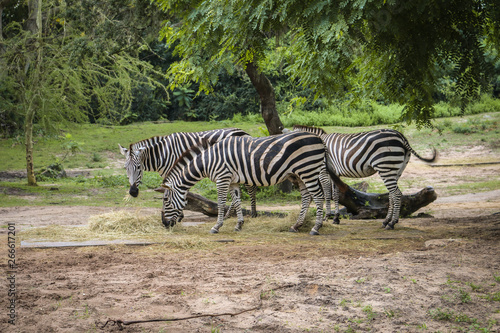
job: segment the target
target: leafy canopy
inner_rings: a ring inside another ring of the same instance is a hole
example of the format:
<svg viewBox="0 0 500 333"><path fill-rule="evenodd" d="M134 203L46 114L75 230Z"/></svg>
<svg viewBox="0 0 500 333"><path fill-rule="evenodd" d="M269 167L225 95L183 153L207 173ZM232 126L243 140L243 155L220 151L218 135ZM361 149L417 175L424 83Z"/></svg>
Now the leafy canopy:
<svg viewBox="0 0 500 333"><path fill-rule="evenodd" d="M8 15L3 31L5 36L0 51L0 66L3 70L0 76L4 84L0 90L0 119L12 124L9 129L3 127L1 132L20 130L22 119L30 110L35 110L34 122L48 131L55 129L54 125L66 122L86 122L91 117L105 119L119 120L131 108L134 97L134 89L144 86L161 89L165 88L159 79L165 76L151 64L139 58L139 51L148 49L147 40L157 36L158 24L153 36L148 25L154 21L154 17L147 14L159 11L153 6L149 6L147 0L115 0L103 3L95 0L84 0L69 4L64 1L43 1L42 13L43 21L40 35L26 29L22 23L29 18L27 10L14 15ZM7 108L12 105L16 108Z"/></svg>
<svg viewBox="0 0 500 333"><path fill-rule="evenodd" d="M172 87L181 86L189 81L200 82L200 91L209 91L217 81L217 75L223 67L230 73L237 66L256 61L262 69L269 61L268 42L270 38L279 39L284 71L293 79L316 90L318 95L347 98L368 97L406 105L402 115L407 122L416 121L418 125L426 124L433 115L433 100L443 68L451 68L451 78L454 82L462 105L477 97L481 87L488 85L491 66L498 58L488 60L485 54L496 54L500 41L500 4L493 0L291 0L226 0L216 1L156 0L157 5L172 17L159 33L181 59L173 64L168 71Z"/></svg>

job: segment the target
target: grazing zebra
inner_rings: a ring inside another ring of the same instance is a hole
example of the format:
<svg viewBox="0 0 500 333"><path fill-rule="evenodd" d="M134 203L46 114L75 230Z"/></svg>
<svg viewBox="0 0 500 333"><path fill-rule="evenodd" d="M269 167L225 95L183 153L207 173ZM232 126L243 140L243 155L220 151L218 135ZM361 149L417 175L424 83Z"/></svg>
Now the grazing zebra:
<svg viewBox="0 0 500 333"><path fill-rule="evenodd" d="M163 217L166 224L174 223L186 205L186 197L188 190L200 180L207 177L217 184L218 202L219 210L217 224L211 229L211 233L218 233L219 229L223 224L225 203L228 189L238 184L244 184L254 186L270 186L281 182L290 177L295 177L298 182L302 198L301 209L297 222L290 230L294 232L302 225L309 205L312 198L317 206L316 223L311 232L315 236L322 225L324 195L319 175L325 168L326 149L321 139L315 135L303 132L292 132L292 133L260 138L244 137L230 137L211 146L195 146L185 153L175 164L165 178L163 185L166 189L164 194ZM237 225L235 230L240 230L243 224L243 216L239 212ZM342 181L333 173L333 166L329 164L330 175L334 181ZM340 187L344 183L338 183Z"/></svg>
<svg viewBox="0 0 500 333"><path fill-rule="evenodd" d="M230 136L250 136L245 131L235 128L227 128L205 131L201 132L175 133L165 136L157 136L134 143L127 149L118 144L121 152L126 158L125 167L130 185L129 194L134 197L137 197L139 193L139 185L142 181L143 171L157 171L163 179L176 160L190 147L197 144L204 140L210 143L214 143ZM251 205L252 217L256 217L256 199L255 201L256 187L249 186L247 189L251 198ZM235 204L234 199L227 214L229 215ZM164 226L169 227L169 225Z"/></svg>
<svg viewBox="0 0 500 333"><path fill-rule="evenodd" d="M370 176L378 172L389 192L389 206L388 213L383 223L383 227L392 230L399 219L401 199L402 194L397 183L410 159L411 154L428 163L436 161L437 151L433 149L433 158L424 158L418 155L411 147L407 139L398 131L387 129L376 130L367 132L350 134L333 133L327 134L322 128L294 125L293 130L313 133L321 137L325 144L331 157L335 172L339 176L354 178L362 178ZM335 210L334 223L339 223L339 189L333 185L333 199L335 203Z"/></svg>

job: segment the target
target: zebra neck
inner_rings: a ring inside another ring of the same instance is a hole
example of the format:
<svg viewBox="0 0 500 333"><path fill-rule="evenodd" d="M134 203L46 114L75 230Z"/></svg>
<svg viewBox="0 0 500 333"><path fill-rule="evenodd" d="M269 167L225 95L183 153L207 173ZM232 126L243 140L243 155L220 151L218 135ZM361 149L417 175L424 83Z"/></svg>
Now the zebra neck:
<svg viewBox="0 0 500 333"><path fill-rule="evenodd" d="M161 177L165 177L165 176L175 162L175 156L171 154L167 154L167 157L163 154L159 153L159 149L154 146L146 146L145 149L147 149L143 152L144 156L141 162L144 171L154 171L159 172Z"/></svg>
<svg viewBox="0 0 500 333"><path fill-rule="evenodd" d="M189 169L189 164L186 168L175 170L176 172L168 179L172 179L173 187L177 189L184 198L188 197L187 196L187 192L198 182L207 176L198 172L194 171L194 169Z"/></svg>

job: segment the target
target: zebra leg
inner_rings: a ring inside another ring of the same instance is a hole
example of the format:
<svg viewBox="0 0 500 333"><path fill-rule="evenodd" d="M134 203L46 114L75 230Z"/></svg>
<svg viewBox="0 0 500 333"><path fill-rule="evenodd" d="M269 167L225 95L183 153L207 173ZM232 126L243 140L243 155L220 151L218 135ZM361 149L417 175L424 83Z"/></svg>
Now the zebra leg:
<svg viewBox="0 0 500 333"><path fill-rule="evenodd" d="M256 196L257 186L250 185L246 185L246 188L251 200L251 216L252 218L256 218L257 217L256 202Z"/></svg>
<svg viewBox="0 0 500 333"><path fill-rule="evenodd" d="M240 188L238 184L232 184L230 187L230 192L232 200L232 206L233 204L237 213L237 224L235 228L235 231L240 231L242 227L244 222L243 215L241 207L241 195Z"/></svg>
<svg viewBox="0 0 500 333"><path fill-rule="evenodd" d="M332 182L325 168L320 174L319 180L324 194L324 197L326 201L326 208L325 221L328 221L329 218L333 218L333 215L331 211L331 205L332 191L331 193L332 185L331 187Z"/></svg>
<svg viewBox="0 0 500 333"><path fill-rule="evenodd" d="M339 190L337 186L332 182L333 194L333 198L335 207L335 211L333 220L333 224L340 224L340 222L339 215L340 217L339 208Z"/></svg>
<svg viewBox="0 0 500 333"><path fill-rule="evenodd" d="M224 210L227 199L227 194L229 189L230 183L230 181L225 179L221 179L216 181L217 190L218 196L218 217L216 225L215 226L211 228L210 233L218 233L220 228L223 224L224 218Z"/></svg>
<svg viewBox="0 0 500 333"><path fill-rule="evenodd" d="M319 181L316 187L314 184L310 184L308 188L309 192L313 195L312 196L317 208L316 218L316 222L315 225L310 232L310 235L319 235L319 230L322 226L323 220L323 214L324 194L322 190L322 187ZM329 183L328 186L330 186Z"/></svg>
<svg viewBox="0 0 500 333"><path fill-rule="evenodd" d="M255 186L250 185L246 185L246 188L251 200L251 217L253 218L257 217L256 204L256 193L257 187ZM238 209L235 204L235 203L234 199L231 203L231 204L226 213L225 218L226 219L230 217L233 211L236 211L237 215L238 213ZM241 206L241 193L239 192L238 193L240 200L240 208Z"/></svg>
<svg viewBox="0 0 500 333"><path fill-rule="evenodd" d="M394 229L395 224L398 223L399 219L401 201L402 193L399 189L398 186L395 191L391 193L393 198L390 202L392 209L390 207L391 214L391 218L390 220L385 227L386 230L389 230ZM389 218L386 218L386 222L387 220Z"/></svg>
<svg viewBox="0 0 500 333"><path fill-rule="evenodd" d="M389 201L388 212L382 226L382 228L386 228L389 223L392 219L394 203L394 193L395 192L391 191L389 193Z"/></svg>
<svg viewBox="0 0 500 333"><path fill-rule="evenodd" d="M230 189L230 192L232 200L230 205L224 217L226 219L230 217L233 211L237 211L236 205L233 194L234 195L240 196L239 189ZM237 191L239 192L235 193L233 192Z"/></svg>
<svg viewBox="0 0 500 333"><path fill-rule="evenodd" d="M304 222L308 207L309 207L311 200L311 195L305 185L301 180L297 179L301 195L301 210L299 214L299 216L296 223L288 230L291 232L298 232L298 228L300 228Z"/></svg>

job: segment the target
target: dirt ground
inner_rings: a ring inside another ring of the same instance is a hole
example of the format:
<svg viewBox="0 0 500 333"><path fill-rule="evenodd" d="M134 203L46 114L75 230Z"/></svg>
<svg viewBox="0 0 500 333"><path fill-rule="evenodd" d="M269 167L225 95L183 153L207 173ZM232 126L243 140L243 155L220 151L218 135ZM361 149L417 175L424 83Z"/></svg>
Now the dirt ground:
<svg viewBox="0 0 500 333"><path fill-rule="evenodd" d="M500 332L500 190L453 196L439 190L444 184L465 182L468 176L485 180L500 176L500 165L485 165L431 168L422 163L412 161L403 175L410 192L417 191L426 185L434 185L439 199L420 211L433 217L402 219L394 231L387 231L387 237L369 239L359 238L358 245L381 248L374 251L329 248L322 245L326 242L342 242L342 235L300 236L311 238L309 245L295 245L288 242L269 244L226 243L214 251L169 249L161 245L31 249L17 247L15 280L16 296L14 326L8 323L9 300L7 279L0 284L0 332L70 332L119 331L119 324L101 326L109 319L127 321L163 318L178 319L194 316L203 316L186 320L123 325L123 332ZM112 208L64 207L0 207L0 222L16 222L16 228L54 224L75 225L87 224L89 215L104 213ZM364 223L375 230L382 221L344 221L344 225L355 228ZM500 160L486 149L468 161ZM403 231L414 241L409 248L393 240L402 236ZM2 269L7 272L7 236L4 232ZM441 157L440 163L457 163L457 155ZM198 216L185 213L192 220L202 219Z"/></svg>

